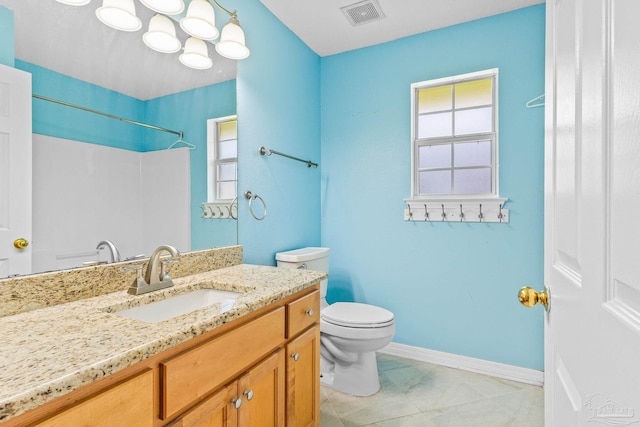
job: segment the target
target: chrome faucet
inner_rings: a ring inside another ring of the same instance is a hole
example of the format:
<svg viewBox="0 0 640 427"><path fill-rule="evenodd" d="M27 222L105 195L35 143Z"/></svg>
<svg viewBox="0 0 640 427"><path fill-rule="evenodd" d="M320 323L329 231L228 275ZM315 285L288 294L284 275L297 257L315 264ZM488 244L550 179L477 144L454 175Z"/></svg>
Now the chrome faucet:
<svg viewBox="0 0 640 427"><path fill-rule="evenodd" d="M167 264L176 261L179 254L178 250L171 246L167 245L162 245L155 249L148 262L146 272L143 279L142 274L142 267L139 267L138 276L127 292L130 294L136 295L153 291L170 287L174 285L166 270ZM163 252L168 252L171 257L161 261L161 256Z"/></svg>
<svg viewBox="0 0 640 427"><path fill-rule="evenodd" d="M121 261L119 252L114 243L109 240L104 240L99 242L96 248L98 250L105 248L105 246L109 248L110 252L111 261L110 262L112 263Z"/></svg>

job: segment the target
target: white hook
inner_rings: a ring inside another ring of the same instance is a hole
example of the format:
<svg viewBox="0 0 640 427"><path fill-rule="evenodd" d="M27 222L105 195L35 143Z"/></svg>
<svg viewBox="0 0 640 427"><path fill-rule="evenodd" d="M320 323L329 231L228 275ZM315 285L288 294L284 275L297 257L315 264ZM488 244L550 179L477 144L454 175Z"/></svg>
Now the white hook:
<svg viewBox="0 0 640 427"><path fill-rule="evenodd" d="M408 214L409 220L411 220L413 216L413 213L411 211L411 205L408 203L407 202L408 208Z"/></svg>

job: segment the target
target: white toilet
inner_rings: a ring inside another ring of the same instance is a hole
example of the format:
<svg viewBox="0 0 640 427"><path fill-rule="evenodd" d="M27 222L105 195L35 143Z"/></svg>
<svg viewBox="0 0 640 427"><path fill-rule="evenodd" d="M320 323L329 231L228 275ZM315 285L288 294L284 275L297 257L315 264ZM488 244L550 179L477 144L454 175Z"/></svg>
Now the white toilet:
<svg viewBox="0 0 640 427"><path fill-rule="evenodd" d="M329 305L326 300L327 288L327 280L323 280L320 285L321 307L321 384L351 395L366 396L376 393L380 387L375 351L381 349L390 342L395 331L394 314L387 310L373 305L345 302L339 302ZM276 254L277 267L300 268L328 272L330 248L309 247Z"/></svg>

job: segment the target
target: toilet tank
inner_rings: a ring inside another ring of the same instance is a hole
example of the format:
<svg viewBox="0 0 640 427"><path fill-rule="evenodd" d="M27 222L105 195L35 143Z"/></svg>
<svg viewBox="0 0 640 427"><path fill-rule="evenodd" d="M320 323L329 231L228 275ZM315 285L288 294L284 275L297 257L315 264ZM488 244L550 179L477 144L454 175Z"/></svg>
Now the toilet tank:
<svg viewBox="0 0 640 427"><path fill-rule="evenodd" d="M320 271L328 273L329 263L329 255L330 249L321 247L307 247L289 251L276 253L276 261L278 267L291 268L303 268ZM321 298L325 298L327 291L327 279L321 281L320 288Z"/></svg>

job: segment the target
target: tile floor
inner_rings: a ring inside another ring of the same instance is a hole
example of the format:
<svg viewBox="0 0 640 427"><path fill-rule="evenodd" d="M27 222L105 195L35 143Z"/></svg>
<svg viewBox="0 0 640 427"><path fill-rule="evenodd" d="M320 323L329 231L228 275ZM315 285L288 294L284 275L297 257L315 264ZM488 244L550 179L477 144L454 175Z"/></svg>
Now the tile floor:
<svg viewBox="0 0 640 427"><path fill-rule="evenodd" d="M544 426L543 401L543 392L541 387L510 381L441 366L378 353L378 364L382 389L371 397L353 397L325 387L321 387L321 427L348 427L357 426L390 427L540 427Z"/></svg>

